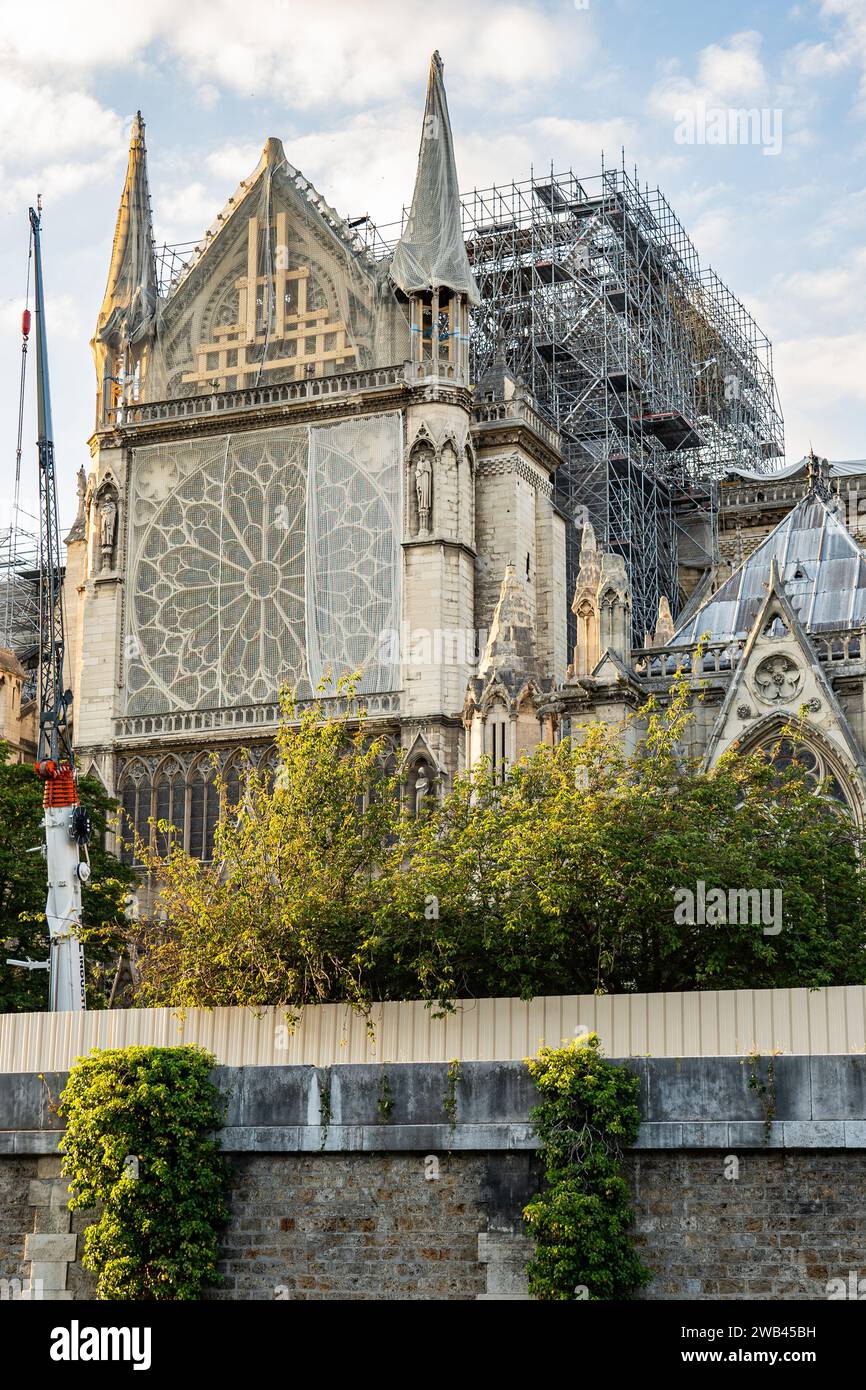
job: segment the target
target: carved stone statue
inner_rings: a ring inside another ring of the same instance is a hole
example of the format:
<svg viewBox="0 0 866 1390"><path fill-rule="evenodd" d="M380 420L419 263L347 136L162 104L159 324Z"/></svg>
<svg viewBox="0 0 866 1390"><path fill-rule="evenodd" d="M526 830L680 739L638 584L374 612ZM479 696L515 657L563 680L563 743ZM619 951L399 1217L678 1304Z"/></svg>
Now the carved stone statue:
<svg viewBox="0 0 866 1390"><path fill-rule="evenodd" d="M99 504L100 540L102 555L102 570L110 569L114 549L117 517L117 504L112 494L107 493Z"/></svg>
<svg viewBox="0 0 866 1390"><path fill-rule="evenodd" d="M416 816L422 813L425 799L429 796L432 784L428 775L429 769L427 762L423 760L418 763L414 788L414 812Z"/></svg>
<svg viewBox="0 0 866 1390"><path fill-rule="evenodd" d="M426 449L420 451L415 461L415 485L418 509L419 527L419 534L425 534L429 532L429 527L432 504L432 461L429 453Z"/></svg>

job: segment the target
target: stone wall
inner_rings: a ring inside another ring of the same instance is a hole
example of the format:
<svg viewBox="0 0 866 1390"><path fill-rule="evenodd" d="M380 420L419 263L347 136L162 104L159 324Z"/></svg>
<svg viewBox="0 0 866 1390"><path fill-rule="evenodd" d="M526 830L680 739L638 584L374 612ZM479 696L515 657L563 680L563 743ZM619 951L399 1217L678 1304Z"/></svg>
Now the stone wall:
<svg viewBox="0 0 866 1390"><path fill-rule="evenodd" d="M636 1213L636 1231L643 1259L656 1277L642 1296L654 1300L700 1299L719 1300L802 1300L826 1298L828 1280L840 1278L848 1285L850 1270L866 1280L866 1167L862 1151L752 1152L727 1155L690 1152L642 1153L631 1157L628 1166Z"/></svg>
<svg viewBox="0 0 866 1390"><path fill-rule="evenodd" d="M245 1155L233 1159L232 1219L224 1237L224 1258L220 1268L227 1285L215 1297L233 1299L476 1299L487 1294L491 1270L496 1293L526 1292L521 1260L527 1254L519 1226L519 1212L537 1188L536 1162L530 1154L460 1154L442 1155L353 1153L343 1156L326 1153L315 1155ZM503 1266L519 1262L516 1281L512 1276L503 1287ZM519 1247L518 1260L510 1259L515 1239Z"/></svg>
<svg viewBox="0 0 866 1390"><path fill-rule="evenodd" d="M528 1112L536 1097L524 1067L510 1062L461 1065L456 1083L443 1063L377 1066L220 1068L216 1076L229 1101L223 1143L233 1169L232 1215L223 1239L221 1300L526 1298L524 1268L531 1247L522 1232L521 1211L541 1181ZM828 1280L866 1279L866 1057L779 1057L767 1095L749 1087L751 1067L735 1058L631 1060L641 1080L642 1128L638 1147L626 1159L643 1259L656 1275L645 1299L801 1299L826 1297ZM0 1076L0 1279L46 1277L45 1297L87 1298L93 1287L80 1265L84 1215L62 1211L55 1119L45 1088L56 1095L63 1077ZM758 1080L767 1085L765 1060Z"/></svg>

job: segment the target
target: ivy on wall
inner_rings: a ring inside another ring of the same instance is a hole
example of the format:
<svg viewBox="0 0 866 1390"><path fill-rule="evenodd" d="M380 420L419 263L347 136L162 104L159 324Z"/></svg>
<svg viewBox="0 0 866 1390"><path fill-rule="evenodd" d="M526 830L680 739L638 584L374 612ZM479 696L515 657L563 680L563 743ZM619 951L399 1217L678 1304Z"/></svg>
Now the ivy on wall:
<svg viewBox="0 0 866 1390"><path fill-rule="evenodd" d="M529 1293L540 1300L623 1299L636 1292L653 1277L637 1256L631 1230L633 1218L628 1187L622 1172L622 1150L635 1142L641 1124L637 1100L639 1080L624 1067L604 1060L597 1034L585 1034L557 1049L543 1047L536 1058L527 1060L528 1069L544 1100L530 1114L540 1144L546 1186L523 1211L524 1222L535 1241L535 1252L527 1267Z"/></svg>
<svg viewBox="0 0 866 1390"><path fill-rule="evenodd" d="M109 1300L186 1300L198 1298L206 1287L218 1285L219 1232L228 1219L228 1172L215 1135L223 1121L223 1099L209 1076L216 1060L200 1047L134 1047L94 1052L74 1065L60 1100L59 1113L68 1123L62 1142L63 1172L71 1184L70 1208L97 1209L97 1220L85 1230L83 1265L96 1276L97 1298Z"/></svg>

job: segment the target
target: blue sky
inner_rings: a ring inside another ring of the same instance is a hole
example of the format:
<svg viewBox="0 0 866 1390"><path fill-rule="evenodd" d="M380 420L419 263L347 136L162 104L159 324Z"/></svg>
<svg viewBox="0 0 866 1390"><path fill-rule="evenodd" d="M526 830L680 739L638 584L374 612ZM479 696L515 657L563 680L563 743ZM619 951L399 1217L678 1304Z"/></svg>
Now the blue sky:
<svg viewBox="0 0 866 1390"><path fill-rule="evenodd" d="M801 456L810 442L832 458L866 457L866 0L701 4L690 0L565 0L513 5L480 0L315 0L261 0L244 7L235 0L123 0L6 2L0 15L0 278L5 332L0 337L0 524L7 520L14 456L21 318L26 270L28 205L41 190L56 441L64 521L74 516L74 473L87 461L96 383L88 345L103 294L133 112L140 107L145 116L156 233L169 242L198 238L256 160L268 134L282 138L288 157L342 213L391 220L411 193L429 55L437 46L443 56L462 187L526 177L533 162L597 173L601 155L637 165L641 179L662 188L701 253L746 304L773 342L789 459ZM682 137L737 107L765 110L765 143L687 143ZM31 392L25 424L25 468L34 473L35 411Z"/></svg>

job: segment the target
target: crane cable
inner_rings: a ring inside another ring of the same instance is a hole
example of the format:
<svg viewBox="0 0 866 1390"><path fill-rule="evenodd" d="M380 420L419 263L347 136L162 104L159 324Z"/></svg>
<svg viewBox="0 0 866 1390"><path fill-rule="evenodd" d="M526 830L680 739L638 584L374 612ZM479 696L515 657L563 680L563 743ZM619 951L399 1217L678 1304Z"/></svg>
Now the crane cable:
<svg viewBox="0 0 866 1390"><path fill-rule="evenodd" d="M17 527L17 515L19 498L23 432L27 355L30 326L29 296L30 292L30 280L33 249L33 235L31 227L29 240L25 300L25 306L22 317L22 334L21 363L17 436L14 503L15 523Z"/></svg>

